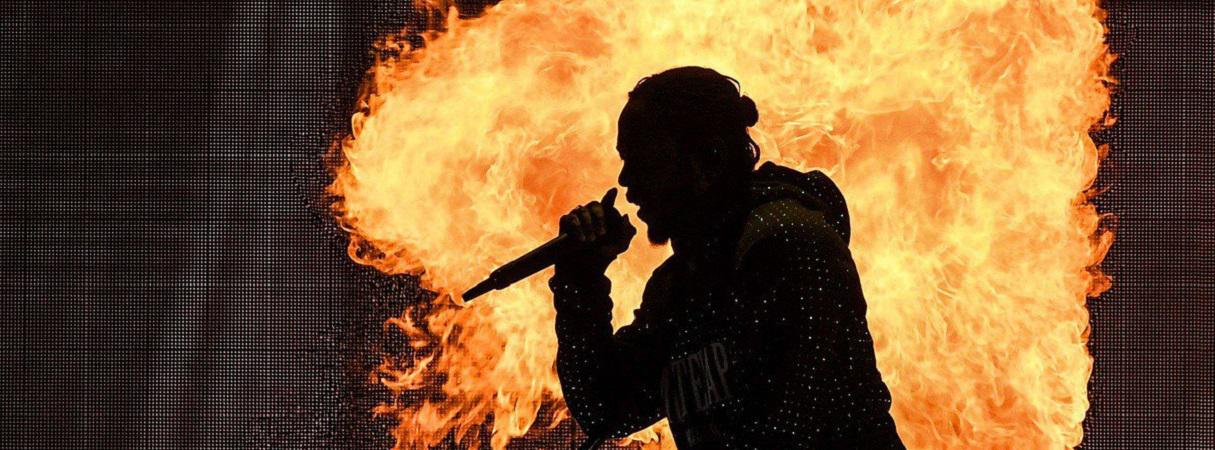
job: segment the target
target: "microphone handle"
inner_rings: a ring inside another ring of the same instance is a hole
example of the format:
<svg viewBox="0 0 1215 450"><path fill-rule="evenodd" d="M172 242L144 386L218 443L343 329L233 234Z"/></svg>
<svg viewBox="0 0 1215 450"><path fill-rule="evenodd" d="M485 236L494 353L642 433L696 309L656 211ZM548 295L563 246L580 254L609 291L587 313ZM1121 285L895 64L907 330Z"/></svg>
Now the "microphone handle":
<svg viewBox="0 0 1215 450"><path fill-rule="evenodd" d="M499 278L499 282L505 283L504 287L523 279L554 264L558 258L576 247L576 240L567 234L561 234L551 240L508 263L500 267L492 273L491 277Z"/></svg>
<svg viewBox="0 0 1215 450"><path fill-rule="evenodd" d="M546 243L507 263L492 272L487 279L467 290L462 296L463 300L467 302L489 291L502 289L535 273L555 263L559 257L569 252L577 247L576 239L566 234L561 234Z"/></svg>

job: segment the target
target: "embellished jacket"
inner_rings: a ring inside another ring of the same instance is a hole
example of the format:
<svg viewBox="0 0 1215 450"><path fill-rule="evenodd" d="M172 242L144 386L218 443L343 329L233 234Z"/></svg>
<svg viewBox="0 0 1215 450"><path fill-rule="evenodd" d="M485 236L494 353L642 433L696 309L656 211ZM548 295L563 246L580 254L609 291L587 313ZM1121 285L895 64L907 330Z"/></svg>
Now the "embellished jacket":
<svg viewBox="0 0 1215 450"><path fill-rule="evenodd" d="M558 340L557 369L566 403L582 428L593 438L624 437L666 417L680 450L739 448L770 449L903 449L889 412L891 397L877 369L860 281L848 245L850 232L847 208L838 187L822 172L802 173L768 162L755 171L746 198L726 207L704 242L691 249L679 249L652 273L632 323L612 332L610 282L602 273L582 273L559 264L550 284L557 310L556 325Z"/></svg>

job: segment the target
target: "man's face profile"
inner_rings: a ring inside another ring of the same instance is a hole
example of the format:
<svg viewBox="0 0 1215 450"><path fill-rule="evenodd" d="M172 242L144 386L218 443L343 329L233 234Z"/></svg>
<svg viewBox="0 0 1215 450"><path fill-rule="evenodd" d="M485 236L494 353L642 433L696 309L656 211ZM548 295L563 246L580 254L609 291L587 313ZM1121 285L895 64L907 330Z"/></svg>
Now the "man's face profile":
<svg viewBox="0 0 1215 450"><path fill-rule="evenodd" d="M697 195L693 178L695 171L680 154L675 140L666 132L655 125L652 119L637 102L632 101L623 109L618 126L617 150L624 163L618 179L619 184L626 188L626 199L639 207L637 217L647 224L647 236L651 243L659 245L664 244L670 239L675 227Z"/></svg>

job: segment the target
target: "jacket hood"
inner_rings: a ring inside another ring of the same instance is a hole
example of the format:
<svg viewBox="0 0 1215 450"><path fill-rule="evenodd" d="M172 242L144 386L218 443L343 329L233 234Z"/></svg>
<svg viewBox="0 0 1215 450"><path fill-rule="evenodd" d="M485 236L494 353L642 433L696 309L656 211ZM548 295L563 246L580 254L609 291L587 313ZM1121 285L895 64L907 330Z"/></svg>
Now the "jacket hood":
<svg viewBox="0 0 1215 450"><path fill-rule="evenodd" d="M838 233L846 245L850 241L850 226L848 210L844 197L835 183L823 172L816 170L804 173L770 162L765 162L754 172L749 193L749 204L753 208L768 202L785 199L794 199L812 211L821 211L828 225Z"/></svg>

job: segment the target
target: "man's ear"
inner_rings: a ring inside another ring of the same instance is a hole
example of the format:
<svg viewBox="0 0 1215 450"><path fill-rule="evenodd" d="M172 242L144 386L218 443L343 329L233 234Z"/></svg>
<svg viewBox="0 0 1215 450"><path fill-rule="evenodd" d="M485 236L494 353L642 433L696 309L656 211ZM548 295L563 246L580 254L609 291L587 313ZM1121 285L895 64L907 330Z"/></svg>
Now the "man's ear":
<svg viewBox="0 0 1215 450"><path fill-rule="evenodd" d="M698 154L692 154L690 151L687 155L688 160L686 165L689 169L688 173L697 187L702 190L708 190L722 174L723 166L720 156L711 155L711 149Z"/></svg>
<svg viewBox="0 0 1215 450"><path fill-rule="evenodd" d="M727 169L726 164L726 143L719 138L709 140L706 144L708 147L701 153L702 157L699 162L701 172L710 183L723 175Z"/></svg>

